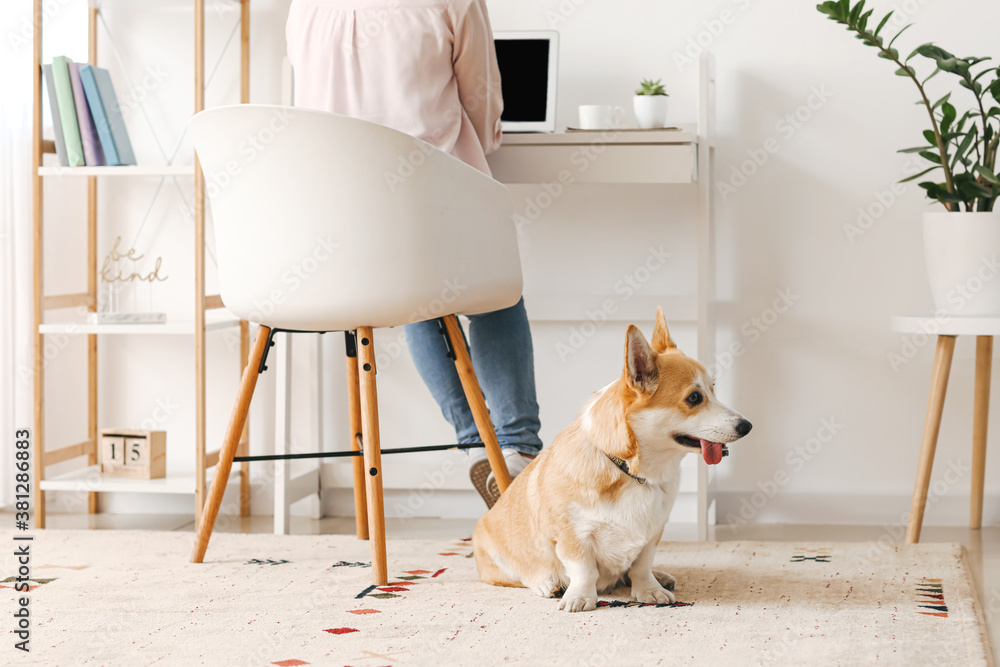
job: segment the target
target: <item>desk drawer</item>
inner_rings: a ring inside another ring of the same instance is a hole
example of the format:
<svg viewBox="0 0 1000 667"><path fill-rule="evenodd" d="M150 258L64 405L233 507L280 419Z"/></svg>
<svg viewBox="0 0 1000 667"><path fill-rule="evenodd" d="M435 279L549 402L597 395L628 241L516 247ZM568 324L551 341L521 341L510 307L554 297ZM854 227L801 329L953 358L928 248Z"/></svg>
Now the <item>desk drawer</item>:
<svg viewBox="0 0 1000 667"><path fill-rule="evenodd" d="M696 149L690 144L658 145L613 145L596 140L589 144L563 145L511 145L503 146L487 158L494 177L500 182L510 184L524 184L550 182L577 183L691 183L696 181Z"/></svg>

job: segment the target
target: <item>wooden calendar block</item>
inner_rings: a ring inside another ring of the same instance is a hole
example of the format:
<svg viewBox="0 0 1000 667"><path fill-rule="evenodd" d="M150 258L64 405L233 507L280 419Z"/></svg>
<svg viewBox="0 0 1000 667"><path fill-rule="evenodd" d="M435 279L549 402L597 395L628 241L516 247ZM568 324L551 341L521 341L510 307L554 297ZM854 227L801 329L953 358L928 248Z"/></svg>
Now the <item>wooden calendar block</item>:
<svg viewBox="0 0 1000 667"><path fill-rule="evenodd" d="M125 450L124 437L119 435L111 434L106 434L102 432L100 440L99 457L100 466L102 474L109 474L110 467L124 465L125 459L124 452Z"/></svg>
<svg viewBox="0 0 1000 667"><path fill-rule="evenodd" d="M106 429L101 431L100 466L101 473L111 476L138 479L152 479L165 477L165 431L150 431L126 429Z"/></svg>

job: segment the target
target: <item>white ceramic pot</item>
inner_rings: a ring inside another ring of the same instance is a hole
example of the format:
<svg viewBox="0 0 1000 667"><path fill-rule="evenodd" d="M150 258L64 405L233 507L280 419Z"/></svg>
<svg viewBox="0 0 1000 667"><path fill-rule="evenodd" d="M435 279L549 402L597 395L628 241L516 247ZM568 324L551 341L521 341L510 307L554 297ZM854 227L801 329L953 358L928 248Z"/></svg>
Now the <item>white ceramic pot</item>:
<svg viewBox="0 0 1000 667"><path fill-rule="evenodd" d="M666 125L668 97L664 95L637 95L633 97L633 108L638 127L644 129L662 128Z"/></svg>
<svg viewBox="0 0 1000 667"><path fill-rule="evenodd" d="M1000 211L988 212L929 212L924 214L923 224L925 257L928 277L936 310L953 316L1000 316Z"/></svg>

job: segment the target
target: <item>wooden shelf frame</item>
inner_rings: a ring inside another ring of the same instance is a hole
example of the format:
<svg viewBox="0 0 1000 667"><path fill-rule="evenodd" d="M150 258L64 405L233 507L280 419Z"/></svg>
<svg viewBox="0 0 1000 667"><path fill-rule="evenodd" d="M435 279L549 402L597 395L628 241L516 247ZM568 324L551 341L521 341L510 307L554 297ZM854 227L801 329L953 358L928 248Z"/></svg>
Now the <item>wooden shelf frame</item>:
<svg viewBox="0 0 1000 667"><path fill-rule="evenodd" d="M98 299L97 259L97 180L99 176L194 176L194 218L195 290L193 322L182 331L156 331L164 333L193 333L195 338L196 400L195 438L195 473L192 485L189 477L131 482L127 490L195 494L195 525L200 524L206 492L206 470L218 462L218 451L206 451L205 374L206 369L205 340L207 330L219 327L216 316L206 327L206 311L223 307L219 295L205 295L205 183L196 154L192 167L177 166L85 167L43 167L43 154L55 152L54 141L43 139L42 104L43 0L33 0L33 99L32 166L33 252L34 271L32 328L34 365L34 522L36 528L45 528L45 473L48 466L86 456L86 467L59 477L86 475L97 463L98 415L98 387L97 338L104 333L131 333L119 324L80 330L88 338L87 409L88 419L86 439L70 445L45 451L44 362L44 336L58 330L58 325L44 323L44 314L48 310L84 305L90 313L96 311ZM83 177L87 179L87 291L76 294L46 296L44 292L43 179L60 176ZM205 0L194 0L195 97L194 114L205 108ZM240 0L240 103L249 103L249 0ZM100 8L91 2L88 11L88 61L97 65L97 30ZM242 463L238 472L240 483L240 512L243 517L250 514L249 463ZM248 322L237 320L224 324L240 326L240 377L245 370L249 353ZM88 490L88 512L97 513L97 492L121 491L120 485L105 483ZM244 455L249 451L249 429L245 429L237 453ZM61 490L58 480L53 478L50 489ZM136 329L136 333L151 333L155 331Z"/></svg>

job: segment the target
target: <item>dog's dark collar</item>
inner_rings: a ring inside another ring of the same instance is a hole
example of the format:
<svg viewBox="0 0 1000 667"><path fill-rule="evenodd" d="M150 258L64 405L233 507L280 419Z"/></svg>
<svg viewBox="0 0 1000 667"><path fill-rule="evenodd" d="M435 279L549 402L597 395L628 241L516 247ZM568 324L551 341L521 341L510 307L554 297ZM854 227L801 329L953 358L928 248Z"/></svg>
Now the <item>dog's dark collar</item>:
<svg viewBox="0 0 1000 667"><path fill-rule="evenodd" d="M607 454L608 458L623 472L641 485L646 484L646 479L632 474L630 473L628 465L626 461L618 457Z"/></svg>

